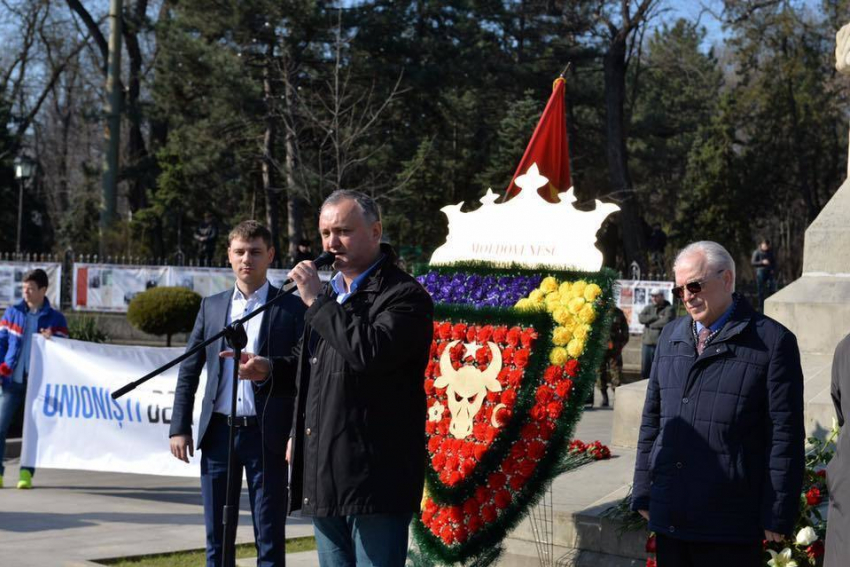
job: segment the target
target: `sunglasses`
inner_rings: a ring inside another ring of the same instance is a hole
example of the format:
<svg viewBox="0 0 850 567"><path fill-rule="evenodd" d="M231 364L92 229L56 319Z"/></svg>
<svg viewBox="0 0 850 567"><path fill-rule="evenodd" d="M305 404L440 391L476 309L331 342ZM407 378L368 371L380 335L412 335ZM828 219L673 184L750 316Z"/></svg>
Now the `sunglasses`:
<svg viewBox="0 0 850 567"><path fill-rule="evenodd" d="M679 299L683 299L685 289L693 295L700 293L703 289L704 284L711 278L705 278L701 280L689 282L682 286L677 286L671 289L673 296ZM716 272L715 277L723 273L726 270L720 270Z"/></svg>

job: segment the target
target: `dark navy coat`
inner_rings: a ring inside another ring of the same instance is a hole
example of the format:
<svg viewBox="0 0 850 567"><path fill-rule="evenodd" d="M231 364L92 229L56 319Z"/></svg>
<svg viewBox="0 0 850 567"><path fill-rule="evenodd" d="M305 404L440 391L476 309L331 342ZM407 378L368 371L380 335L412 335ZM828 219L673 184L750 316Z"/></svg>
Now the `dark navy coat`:
<svg viewBox="0 0 850 567"><path fill-rule="evenodd" d="M680 318L665 327L660 337L648 385L637 450L632 506L633 510L649 509L651 530L676 538L691 541L750 542L763 540L765 529L790 536L797 518L804 473L803 379L796 337L782 325L754 311L742 297L730 319L699 357L696 353L691 317Z"/></svg>

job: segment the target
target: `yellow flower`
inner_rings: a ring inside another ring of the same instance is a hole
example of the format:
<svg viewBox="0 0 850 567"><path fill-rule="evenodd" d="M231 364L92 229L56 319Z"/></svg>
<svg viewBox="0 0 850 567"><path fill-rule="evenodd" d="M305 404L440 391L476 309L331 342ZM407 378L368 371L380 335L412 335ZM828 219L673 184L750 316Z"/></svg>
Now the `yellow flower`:
<svg viewBox="0 0 850 567"><path fill-rule="evenodd" d="M560 325L566 325L569 317L569 313L565 309L561 308L558 308L553 311L553 319Z"/></svg>
<svg viewBox="0 0 850 567"><path fill-rule="evenodd" d="M540 290L547 294L558 290L558 282L554 277L550 276L543 279L539 287Z"/></svg>
<svg viewBox="0 0 850 567"><path fill-rule="evenodd" d="M591 304L585 304L577 315L580 321L588 324L593 322L596 318L596 312Z"/></svg>
<svg viewBox="0 0 850 567"><path fill-rule="evenodd" d="M567 352L571 357L575 358L579 358L583 351L585 346L585 341L577 338L573 338L569 343L567 347Z"/></svg>
<svg viewBox="0 0 850 567"><path fill-rule="evenodd" d="M573 337L584 341L586 340L590 329L589 325L585 324L576 325L572 331Z"/></svg>
<svg viewBox="0 0 850 567"><path fill-rule="evenodd" d="M584 293L584 297L587 302L593 302L601 293L601 289L596 283L591 283L585 288Z"/></svg>
<svg viewBox="0 0 850 567"><path fill-rule="evenodd" d="M535 303L543 303L545 295L541 290L537 289L532 291L529 295L528 299Z"/></svg>
<svg viewBox="0 0 850 567"><path fill-rule="evenodd" d="M550 312L554 312L556 309L561 307L560 298L556 293L551 293L546 296L545 302L547 310Z"/></svg>
<svg viewBox="0 0 850 567"><path fill-rule="evenodd" d="M565 282L561 283L558 289L561 296L569 296L571 288L571 283L569 282Z"/></svg>
<svg viewBox="0 0 850 567"><path fill-rule="evenodd" d="M572 338L572 333L566 328L561 326L555 328L553 332L553 343L558 346L564 346L568 344Z"/></svg>
<svg viewBox="0 0 850 567"><path fill-rule="evenodd" d="M571 287L571 291L574 297L583 297L587 284L584 280L579 280L574 282Z"/></svg>
<svg viewBox="0 0 850 567"><path fill-rule="evenodd" d="M555 365L560 366L566 363L568 358L567 350L561 347L554 347L550 353L549 359L551 364Z"/></svg>
<svg viewBox="0 0 850 567"><path fill-rule="evenodd" d="M532 300L528 298L522 298L516 303L515 308L519 310L532 310L536 308L536 304Z"/></svg>
<svg viewBox="0 0 850 567"><path fill-rule="evenodd" d="M585 304L585 301L583 297L575 297L569 301L569 309L570 313L577 315L581 310Z"/></svg>

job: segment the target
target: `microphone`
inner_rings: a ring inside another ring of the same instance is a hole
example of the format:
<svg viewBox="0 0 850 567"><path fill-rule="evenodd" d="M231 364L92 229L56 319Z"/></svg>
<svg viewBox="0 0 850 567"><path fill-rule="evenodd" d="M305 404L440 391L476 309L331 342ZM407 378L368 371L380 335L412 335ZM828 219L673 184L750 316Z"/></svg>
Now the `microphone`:
<svg viewBox="0 0 850 567"><path fill-rule="evenodd" d="M334 262L335 258L335 253L327 251L323 251L313 262L317 269L330 265Z"/></svg>
<svg viewBox="0 0 850 567"><path fill-rule="evenodd" d="M327 251L323 251L318 257L313 260L314 265L318 269L330 265L334 262L335 258L335 253ZM290 284L293 284L294 282L291 277L285 280L282 284L280 289Z"/></svg>

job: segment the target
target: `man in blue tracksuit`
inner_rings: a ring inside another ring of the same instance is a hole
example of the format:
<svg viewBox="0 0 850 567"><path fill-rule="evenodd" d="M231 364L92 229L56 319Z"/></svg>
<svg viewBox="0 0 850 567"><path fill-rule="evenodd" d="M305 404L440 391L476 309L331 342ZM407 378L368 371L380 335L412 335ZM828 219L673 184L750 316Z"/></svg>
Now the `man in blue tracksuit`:
<svg viewBox="0 0 850 567"><path fill-rule="evenodd" d="M65 317L51 306L46 296L48 288L48 276L44 270L36 269L26 275L23 282L23 301L7 308L0 322L0 378L2 378L2 391L0 391L0 488L2 488L4 467L2 463L5 450L7 430L15 414L26 398L26 389L33 333L41 332L47 338L53 336L68 337L68 331ZM32 476L35 469L22 467L17 487L21 489L32 488Z"/></svg>

